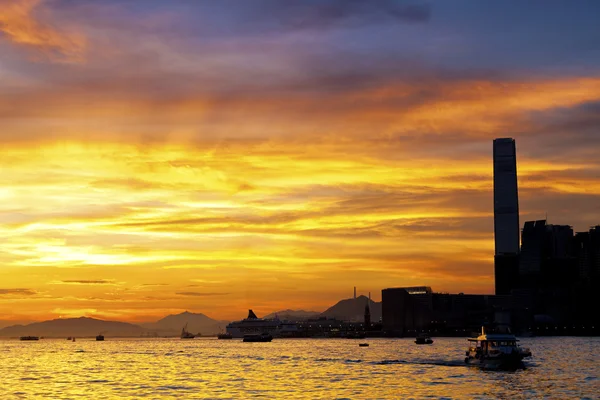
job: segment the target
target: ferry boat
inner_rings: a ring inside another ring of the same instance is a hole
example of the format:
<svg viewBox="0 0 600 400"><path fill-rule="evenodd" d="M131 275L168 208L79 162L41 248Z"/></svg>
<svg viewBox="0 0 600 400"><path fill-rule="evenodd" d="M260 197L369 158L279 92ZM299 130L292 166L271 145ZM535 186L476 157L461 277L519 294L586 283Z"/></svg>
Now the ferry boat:
<svg viewBox="0 0 600 400"><path fill-rule="evenodd" d="M425 344L432 344L433 342L433 340L427 335L421 334L423 335L418 335L416 338L415 343L420 345Z"/></svg>
<svg viewBox="0 0 600 400"><path fill-rule="evenodd" d="M39 337L35 336L21 336L20 339L22 341L38 341L39 339Z"/></svg>
<svg viewBox="0 0 600 400"><path fill-rule="evenodd" d="M101 334L100 334L96 336L96 341L104 341L104 336Z"/></svg>
<svg viewBox="0 0 600 400"><path fill-rule="evenodd" d="M271 334L264 332L266 333L258 334L250 334L244 335L243 340L243 342L271 342L273 338Z"/></svg>
<svg viewBox="0 0 600 400"><path fill-rule="evenodd" d="M254 312L250 308L247 318L240 321L236 321L232 322L226 326L226 331L234 338L242 338L246 335L255 334L268 333L274 337L290 337L295 335L298 331L296 323L280 320L276 317L273 319L268 319L258 318Z"/></svg>
<svg viewBox="0 0 600 400"><path fill-rule="evenodd" d="M195 335L187 331L187 322L186 324L182 329L182 331L180 337L182 339L192 339L196 336Z"/></svg>
<svg viewBox="0 0 600 400"><path fill-rule="evenodd" d="M531 357L531 351L525 348L521 348L517 343L518 341L514 335L508 330L502 333L486 333L483 326L481 333L477 338L469 338L470 345L466 353L465 363L487 369L516 369L525 367L522 360L527 357Z"/></svg>

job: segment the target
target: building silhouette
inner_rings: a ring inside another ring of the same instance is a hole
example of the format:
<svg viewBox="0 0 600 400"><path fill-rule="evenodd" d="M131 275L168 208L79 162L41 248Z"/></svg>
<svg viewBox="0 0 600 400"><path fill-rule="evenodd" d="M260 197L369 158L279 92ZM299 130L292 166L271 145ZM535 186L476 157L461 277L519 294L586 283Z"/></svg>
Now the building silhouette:
<svg viewBox="0 0 600 400"><path fill-rule="evenodd" d="M543 259L544 259L547 245L547 227L545 219L536 221L526 221L523 228L522 237L522 244L519 265L519 275L524 285L526 280L530 279L535 280L541 272Z"/></svg>
<svg viewBox="0 0 600 400"><path fill-rule="evenodd" d="M496 294L503 295L510 294L511 289L515 288L517 284L519 263L519 218L516 151L515 139L509 138L498 138L493 141L493 166L494 176L493 180L494 194L494 232L495 246L494 269Z"/></svg>
<svg viewBox="0 0 600 400"><path fill-rule="evenodd" d="M367 302L365 306L364 319L364 324L365 330L369 330L371 326L371 316L369 302L370 304L370 294L369 292L369 297Z"/></svg>
<svg viewBox="0 0 600 400"><path fill-rule="evenodd" d="M511 296L435 293L428 287L409 287L407 288L388 288L382 290L382 317L384 334L388 336L413 336L422 332L428 332L448 336L464 336L479 331L482 325L492 322L496 311L511 308Z"/></svg>
<svg viewBox="0 0 600 400"><path fill-rule="evenodd" d="M594 226L587 232L579 232L575 234L573 246L578 263L577 264L577 274L578 278L587 281L598 281L600 277L600 226Z"/></svg>
<svg viewBox="0 0 600 400"><path fill-rule="evenodd" d="M589 231L575 233L570 225L549 225L546 220L526 221L520 236L515 141L509 138L494 139L494 227L495 249L494 261L495 295L483 295L435 293L428 286L382 289L382 334L389 336L412 336L424 331L437 335L463 335L478 331L479 326L496 323L500 314L503 323L511 325L516 332L540 335L600 335L600 314L597 310L598 296L596 291L600 284L600 225L591 227Z"/></svg>

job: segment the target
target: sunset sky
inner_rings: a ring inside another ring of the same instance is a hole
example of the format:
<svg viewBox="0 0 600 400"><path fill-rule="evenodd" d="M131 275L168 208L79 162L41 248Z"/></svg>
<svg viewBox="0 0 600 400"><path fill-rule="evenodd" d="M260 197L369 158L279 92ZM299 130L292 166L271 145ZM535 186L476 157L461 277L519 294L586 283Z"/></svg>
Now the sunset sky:
<svg viewBox="0 0 600 400"><path fill-rule="evenodd" d="M521 222L548 217L550 223L572 225L578 232L600 223L600 1L567 1L237 0L0 0L0 320L35 320L83 316L140 322L188 310L223 319L240 319L252 307L259 316L284 308L322 310L351 295L353 285L379 302L382 288L425 284L443 292L493 293L492 139L513 136L517 144Z"/></svg>

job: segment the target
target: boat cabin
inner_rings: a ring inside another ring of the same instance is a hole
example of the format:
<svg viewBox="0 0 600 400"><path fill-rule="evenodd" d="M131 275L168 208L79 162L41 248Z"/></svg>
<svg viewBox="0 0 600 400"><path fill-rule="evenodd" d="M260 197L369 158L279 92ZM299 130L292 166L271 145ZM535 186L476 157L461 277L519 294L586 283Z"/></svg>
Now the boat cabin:
<svg viewBox="0 0 600 400"><path fill-rule="evenodd" d="M513 335L507 334L483 334L478 337L468 339L470 343L469 352L484 354L503 353L511 353L518 348L517 345L518 340Z"/></svg>
<svg viewBox="0 0 600 400"><path fill-rule="evenodd" d="M476 338L469 338L469 347L466 353L465 363L475 365L485 368L516 368L521 367L523 358L531 356L531 350L520 348L517 343L518 341L514 335L509 333L492 333L486 334L483 328L481 334Z"/></svg>

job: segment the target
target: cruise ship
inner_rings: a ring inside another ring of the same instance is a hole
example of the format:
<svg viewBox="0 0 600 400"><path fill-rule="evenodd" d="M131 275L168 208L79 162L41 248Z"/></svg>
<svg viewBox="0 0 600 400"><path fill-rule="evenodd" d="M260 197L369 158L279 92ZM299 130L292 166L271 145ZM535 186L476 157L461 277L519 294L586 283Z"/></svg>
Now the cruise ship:
<svg viewBox="0 0 600 400"><path fill-rule="evenodd" d="M271 319L266 319L258 318L252 310L249 310L248 317L240 321L236 321L232 322L226 326L226 331L234 338L243 338L244 335L269 333L274 337L292 337L297 331L297 326L295 322L282 321L277 318Z"/></svg>

